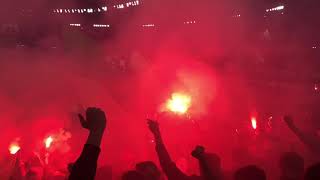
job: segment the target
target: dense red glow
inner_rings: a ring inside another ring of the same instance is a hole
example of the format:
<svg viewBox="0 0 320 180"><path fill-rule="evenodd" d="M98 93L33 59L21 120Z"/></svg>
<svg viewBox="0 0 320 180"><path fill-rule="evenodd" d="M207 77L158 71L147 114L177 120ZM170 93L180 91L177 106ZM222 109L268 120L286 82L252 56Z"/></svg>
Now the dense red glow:
<svg viewBox="0 0 320 180"><path fill-rule="evenodd" d="M256 130L257 128L257 121L255 117L251 117L251 124L253 129Z"/></svg>
<svg viewBox="0 0 320 180"><path fill-rule="evenodd" d="M130 6L126 9L126 2L118 2L123 5L125 11L116 13L115 7L102 8L104 4L86 8L84 12L79 9L56 10L60 15L47 18L38 16L36 21L27 21L31 24L24 30L24 23L10 21L20 17L11 17L4 26L4 31L10 31L0 49L3 58L0 62L0 101L2 125L0 131L1 162L12 153L21 154L22 161L27 161L32 158L34 152L40 154L42 160L47 157L48 171L56 172L66 172L66 165L79 157L87 138L87 130L82 128L78 116L79 112L85 116L87 107L97 107L103 109L108 121L105 134L102 141L98 167L111 166L114 177L121 177L121 173L133 169L135 164L144 161L154 161L160 169L157 154L154 150L154 138L145 119L149 118L157 121L171 157L179 166L179 159L186 159L186 174L199 174L198 162L189 154L197 144L204 145L208 153L216 153L221 155L221 162L226 170L232 170L247 164L263 165L267 172L274 169L271 158L279 158L277 153L304 149L281 117L291 112L294 119L301 129L312 131L320 126L320 122L314 121L318 116L317 105L320 92L316 65L314 64L320 44L310 37L310 45L306 42L309 36L290 37L285 26L281 28L292 14L291 10L264 12L268 8L273 8L277 6L264 7L265 3L240 3L205 1L198 3L174 3L170 5L160 1L151 1L141 6L135 13L131 13ZM97 14L86 18L67 17L68 10L78 14ZM46 33L47 29L41 28L42 24L49 24L54 28ZM111 15L120 17L104 17L104 9L110 10ZM263 151L269 144L275 148L268 151ZM276 26L266 28L274 19ZM250 148L255 148L257 154L250 154ZM299 33L305 32L309 28L299 28ZM43 7L36 4L30 4L30 7ZM77 4L70 3L70 7L77 8ZM29 17L29 10L21 12ZM301 48L297 41L303 40ZM216 16L207 16L214 11ZM67 22L71 28L63 26ZM17 39L11 31L16 31ZM1 48L7 44L11 48ZM131 15L127 21L128 10ZM288 13L282 17L281 12ZM312 45L318 48L311 50ZM257 4L259 9L253 10ZM20 34L21 30L28 31ZM300 76L296 78L296 71ZM20 136L20 140L13 139ZM268 159L265 164L263 158ZM14 142L14 146L8 146ZM100 7L101 13L97 12Z"/></svg>
<svg viewBox="0 0 320 180"><path fill-rule="evenodd" d="M45 147L47 148L51 148L50 147L53 141L53 138L50 136L46 138L44 142L45 143Z"/></svg>
<svg viewBox="0 0 320 180"><path fill-rule="evenodd" d="M20 150L20 146L16 143L12 143L11 145L10 143L9 150L10 154L15 154Z"/></svg>
<svg viewBox="0 0 320 180"><path fill-rule="evenodd" d="M178 93L173 93L171 97L172 98L168 100L166 104L166 107L169 111L180 114L185 114L187 112L191 105L191 97L187 95Z"/></svg>

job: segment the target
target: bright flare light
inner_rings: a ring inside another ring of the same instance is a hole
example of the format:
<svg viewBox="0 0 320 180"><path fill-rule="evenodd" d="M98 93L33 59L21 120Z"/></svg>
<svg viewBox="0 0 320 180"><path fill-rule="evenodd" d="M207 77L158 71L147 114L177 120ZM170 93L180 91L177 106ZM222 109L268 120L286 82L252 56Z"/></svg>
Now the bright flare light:
<svg viewBox="0 0 320 180"><path fill-rule="evenodd" d="M173 113L183 114L187 112L191 105L191 97L187 95L178 93L173 93L171 97L172 98L168 100L166 104L166 108L170 111L175 112Z"/></svg>
<svg viewBox="0 0 320 180"><path fill-rule="evenodd" d="M51 145L53 141L53 139L50 135L49 137L45 139L45 146L46 148L50 148Z"/></svg>
<svg viewBox="0 0 320 180"><path fill-rule="evenodd" d="M20 147L17 143L13 143L9 146L9 150L10 154L14 154L13 155L17 153L20 149Z"/></svg>
<svg viewBox="0 0 320 180"><path fill-rule="evenodd" d="M256 130L257 128L257 121L255 117L252 117L251 120L251 124L253 129Z"/></svg>

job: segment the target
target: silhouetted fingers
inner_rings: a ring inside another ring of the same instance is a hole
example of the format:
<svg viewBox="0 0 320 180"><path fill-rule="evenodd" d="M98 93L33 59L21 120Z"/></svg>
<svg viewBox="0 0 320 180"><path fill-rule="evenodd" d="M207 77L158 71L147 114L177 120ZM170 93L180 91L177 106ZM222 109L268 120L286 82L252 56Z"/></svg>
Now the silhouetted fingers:
<svg viewBox="0 0 320 180"><path fill-rule="evenodd" d="M88 124L84 117L80 114L78 114L79 119L82 126L84 128L88 129L88 127L89 129Z"/></svg>

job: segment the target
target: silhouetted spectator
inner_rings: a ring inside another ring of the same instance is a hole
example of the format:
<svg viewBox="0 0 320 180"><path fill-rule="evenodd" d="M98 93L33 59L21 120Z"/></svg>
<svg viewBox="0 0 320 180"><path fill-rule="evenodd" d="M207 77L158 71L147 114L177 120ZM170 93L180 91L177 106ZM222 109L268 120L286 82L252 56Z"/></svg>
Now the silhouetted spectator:
<svg viewBox="0 0 320 180"><path fill-rule="evenodd" d="M124 173L122 177L122 180L146 180L143 174L142 174L137 171L129 171L125 173Z"/></svg>
<svg viewBox="0 0 320 180"><path fill-rule="evenodd" d="M169 180L183 180L187 179L188 180L197 178L194 176L189 176L183 173L176 165L171 158L163 142L160 131L159 126L159 125L156 121L150 120L148 120L148 123L150 131L153 133L155 140L156 146L156 150L160 163L162 169L166 175L168 179Z"/></svg>
<svg viewBox="0 0 320 180"><path fill-rule="evenodd" d="M97 108L88 108L86 112L86 119L79 113L79 117L82 127L88 129L89 133L87 141L80 156L73 166L69 179L70 180L94 180L96 174L97 164L98 157L99 157L101 141L106 127L106 118L105 113L101 110Z"/></svg>
<svg viewBox="0 0 320 180"><path fill-rule="evenodd" d="M199 165L200 169L201 177L206 180L217 180L222 178L222 174L221 161L220 157L218 155L211 153L207 153L205 152L205 148L201 146L197 146L192 152L192 156L199 160Z"/></svg>
<svg viewBox="0 0 320 180"><path fill-rule="evenodd" d="M234 179L235 180L266 180L266 175L264 170L254 165L250 165L239 169L235 172Z"/></svg>
<svg viewBox="0 0 320 180"><path fill-rule="evenodd" d="M144 161L146 162L141 162L137 164L136 165L136 171L144 175L144 177L148 180L159 180L161 177L161 173L157 166L151 161Z"/></svg>
<svg viewBox="0 0 320 180"><path fill-rule="evenodd" d="M303 179L304 171L304 160L300 155L295 152L285 152L287 153L283 153L280 159L280 163L281 175L280 179L283 180L299 180Z"/></svg>
<svg viewBox="0 0 320 180"><path fill-rule="evenodd" d="M304 180L319 180L320 178L320 163L317 163L313 165L308 168L307 169L304 176Z"/></svg>

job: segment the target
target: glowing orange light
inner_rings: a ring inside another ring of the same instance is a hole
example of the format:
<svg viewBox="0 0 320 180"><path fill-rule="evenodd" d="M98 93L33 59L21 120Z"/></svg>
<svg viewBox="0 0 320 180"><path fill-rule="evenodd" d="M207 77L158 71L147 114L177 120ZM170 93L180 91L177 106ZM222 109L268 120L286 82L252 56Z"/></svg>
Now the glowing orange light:
<svg viewBox="0 0 320 180"><path fill-rule="evenodd" d="M171 99L168 100L166 104L166 108L170 111L180 114L183 114L187 112L191 105L191 98L190 96L178 93L174 93L171 95Z"/></svg>
<svg viewBox="0 0 320 180"><path fill-rule="evenodd" d="M9 150L10 154L15 154L20 150L20 146L16 143L12 143L11 145L10 143Z"/></svg>
<svg viewBox="0 0 320 180"><path fill-rule="evenodd" d="M252 117L251 120L251 124L253 129L256 130L257 128L257 121L255 117Z"/></svg>
<svg viewBox="0 0 320 180"><path fill-rule="evenodd" d="M53 139L50 135L47 139L46 137L44 144L45 142L45 147L47 148L51 148L50 147L53 141Z"/></svg>

